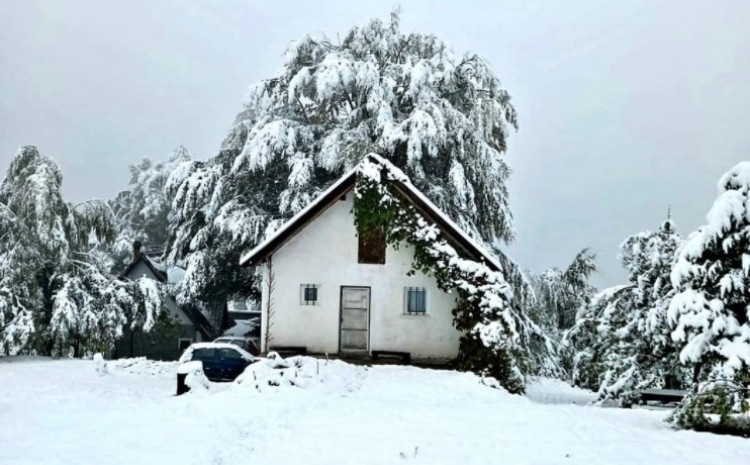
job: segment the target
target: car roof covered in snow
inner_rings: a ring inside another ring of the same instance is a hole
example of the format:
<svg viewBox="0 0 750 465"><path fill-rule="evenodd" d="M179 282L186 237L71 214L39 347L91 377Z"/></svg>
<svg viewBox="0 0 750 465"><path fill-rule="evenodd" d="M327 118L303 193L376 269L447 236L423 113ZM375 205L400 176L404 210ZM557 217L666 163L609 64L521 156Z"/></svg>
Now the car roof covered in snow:
<svg viewBox="0 0 750 465"><path fill-rule="evenodd" d="M470 237L443 212L413 185L406 176L389 162L376 154L367 155L367 161L379 164L390 171L394 171L393 181L397 191L404 199L414 205L427 220L433 222L444 234L451 244L470 258L484 263L494 271L501 271L503 268L499 261ZM264 262L267 257L279 249L287 242L329 208L338 200L349 191L354 188L359 167L355 167L344 175L325 191L288 221L278 230L268 238L250 251L241 256L240 265L256 266Z"/></svg>
<svg viewBox="0 0 750 465"><path fill-rule="evenodd" d="M190 353L191 357L194 350L205 349L232 349L242 354L243 358L250 360L254 360L257 358L243 349L231 343L213 342L198 342L190 345L185 351L180 358L180 362L183 363L189 361L186 356Z"/></svg>

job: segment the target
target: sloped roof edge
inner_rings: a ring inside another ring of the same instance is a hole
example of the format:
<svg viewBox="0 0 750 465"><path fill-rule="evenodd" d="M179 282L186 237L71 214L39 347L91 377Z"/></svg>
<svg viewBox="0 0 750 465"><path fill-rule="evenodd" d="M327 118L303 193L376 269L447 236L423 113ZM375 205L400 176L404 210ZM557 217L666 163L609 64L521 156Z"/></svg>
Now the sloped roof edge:
<svg viewBox="0 0 750 465"><path fill-rule="evenodd" d="M399 193L431 221L437 225L453 245L457 245L475 259L482 261L495 271L501 271L503 267L497 259L470 237L454 222L410 182L409 178L400 170L389 162L376 154L370 154L365 158L384 167L390 171ZM344 194L354 187L359 165L344 175L309 204L289 220L272 235L248 252L241 256L240 265L256 266L263 262L266 258L280 248L306 226L326 210Z"/></svg>
<svg viewBox="0 0 750 465"><path fill-rule="evenodd" d="M160 282L167 282L167 277L166 273L158 269L144 253L140 253L136 258L132 260L120 274L117 279L121 279L126 278L128 273L135 267L138 262L142 260L147 266L154 275L158 278Z"/></svg>

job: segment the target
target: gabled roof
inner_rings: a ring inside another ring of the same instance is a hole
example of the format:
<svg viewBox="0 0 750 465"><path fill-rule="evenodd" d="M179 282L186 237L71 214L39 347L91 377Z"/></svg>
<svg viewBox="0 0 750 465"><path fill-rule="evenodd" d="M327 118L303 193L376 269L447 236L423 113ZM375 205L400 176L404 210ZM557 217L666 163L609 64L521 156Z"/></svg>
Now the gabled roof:
<svg viewBox="0 0 750 465"><path fill-rule="evenodd" d="M388 170L397 194L412 205L430 222L434 223L462 256L484 263L495 272L503 270L500 262L472 239L411 183L407 176L389 162L378 155L369 154L364 161L377 164ZM271 236L241 257L240 265L256 266L260 264L340 199L345 194L354 188L359 169L359 165L345 174L312 202L295 215Z"/></svg>
<svg viewBox="0 0 750 465"><path fill-rule="evenodd" d="M119 275L118 279L122 279L128 277L128 275L138 263L142 261L146 264L149 269L160 282L166 282L168 278L166 272L160 269L149 259L145 253L140 253L137 257L133 259Z"/></svg>
<svg viewBox="0 0 750 465"><path fill-rule="evenodd" d="M224 328L230 326L229 317L227 309L226 302L216 301L206 305L206 309L213 317L215 321L211 322L198 305L193 304L177 305L178 309L184 313L193 325L202 335L205 340L212 339L216 337ZM118 279L130 279L129 274L135 267L138 263L142 262L146 265L160 283L175 282L183 277L185 271L177 267L172 267L168 269L163 269L152 261L145 253L140 253L136 258L132 260L120 274Z"/></svg>

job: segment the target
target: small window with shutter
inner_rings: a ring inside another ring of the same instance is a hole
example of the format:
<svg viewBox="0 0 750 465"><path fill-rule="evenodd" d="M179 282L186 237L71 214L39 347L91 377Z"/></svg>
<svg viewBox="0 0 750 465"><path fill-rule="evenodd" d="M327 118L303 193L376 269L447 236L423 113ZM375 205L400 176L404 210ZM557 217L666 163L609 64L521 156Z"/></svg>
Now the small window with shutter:
<svg viewBox="0 0 750 465"><path fill-rule="evenodd" d="M320 285L312 284L302 284L300 287L300 301L301 305L317 305L319 302L318 298L319 290Z"/></svg>
<svg viewBox="0 0 750 465"><path fill-rule="evenodd" d="M426 288L414 287L406 287L404 290L404 314L415 315L426 315L427 299Z"/></svg>

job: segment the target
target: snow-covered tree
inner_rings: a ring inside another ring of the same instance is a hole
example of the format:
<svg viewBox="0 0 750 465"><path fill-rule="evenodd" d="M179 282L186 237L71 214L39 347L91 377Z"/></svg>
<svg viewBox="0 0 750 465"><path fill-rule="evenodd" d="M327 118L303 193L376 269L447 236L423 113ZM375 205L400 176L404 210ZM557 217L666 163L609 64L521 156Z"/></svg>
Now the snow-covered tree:
<svg viewBox="0 0 750 465"><path fill-rule="evenodd" d="M608 345L603 339L600 330L602 321L612 321L614 316L624 315L632 285L621 285L605 289L595 295L589 304L580 308L576 317L576 324L563 335L563 344L570 359L570 379L576 385L592 390L597 391L601 384L601 380L604 370L603 363Z"/></svg>
<svg viewBox="0 0 750 465"><path fill-rule="evenodd" d="M155 163L146 157L138 164L130 165L130 181L128 189L119 193L115 198L109 201L115 216L117 236L113 249L115 270L121 270L131 260L131 248L134 241L139 240L147 247L165 247L169 236L168 216L170 205L166 195L166 185L171 174L182 166L191 162L191 158L185 147L177 147L166 161Z"/></svg>
<svg viewBox="0 0 750 465"><path fill-rule="evenodd" d="M681 346L680 361L695 367L695 382L701 370L709 378L744 379L745 384L750 380L750 162L741 162L724 175L718 183L719 195L707 216L707 223L689 236L672 271L671 280L677 291L669 307L669 319L675 327L672 337Z"/></svg>
<svg viewBox="0 0 750 465"><path fill-rule="evenodd" d="M529 311L530 315L542 326L552 331L569 329L575 322L576 314L581 307L588 304L596 289L589 282L591 275L596 271L595 254L588 249L584 249L576 255L570 265L564 270L553 268L547 270L539 275L529 273L536 299Z"/></svg>
<svg viewBox="0 0 750 465"><path fill-rule="evenodd" d="M670 275L681 240L671 219L664 222L657 231L647 231L629 237L620 246L620 260L628 272L629 284L609 289L599 294L592 302L591 308L584 311L570 336L580 350L576 353L574 379L590 388L597 387L602 399L615 398L630 404L635 398L638 390L645 388L672 387L681 384L685 370L679 365L676 348L670 337L671 327L667 320L667 308L674 292L670 280Z"/></svg>
<svg viewBox="0 0 750 465"><path fill-rule="evenodd" d="M538 275L531 272L526 273L531 293L520 303L526 312L544 332L546 337L542 339L534 338L531 347L532 364L531 373L549 377L565 378L570 368L570 355L561 344L564 331L574 324L577 310L588 304L596 289L589 282L589 278L596 270L595 255L586 248L576 255L570 265L564 270L551 268Z"/></svg>
<svg viewBox="0 0 750 465"><path fill-rule="evenodd" d="M345 171L358 163L367 154L374 151L404 170L419 189L476 239L495 246L514 237L507 188L509 169L503 157L509 131L516 126L516 114L508 95L486 61L474 53L456 57L441 40L431 35L401 33L397 11L388 22L373 20L348 32L340 42L306 36L288 48L281 72L250 87L244 107L217 157L205 162L195 162L175 171L167 186L173 203L168 259L188 268L182 297L204 297L208 293L249 293L251 280L236 264L240 252L255 245L264 235L299 210Z"/></svg>
<svg viewBox="0 0 750 465"><path fill-rule="evenodd" d="M63 200L61 193L62 173L54 161L30 145L20 149L12 161L6 177L0 186L0 268L0 350L5 353L33 352L43 354L54 353L80 355L84 352L105 347L122 333L124 306L116 305L117 299L111 297L128 292L107 273L111 265L103 251L114 239L114 218L108 205L101 201L88 201L75 205Z"/></svg>

